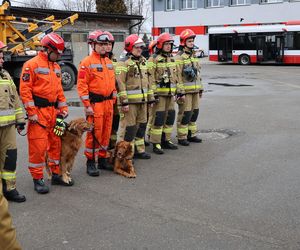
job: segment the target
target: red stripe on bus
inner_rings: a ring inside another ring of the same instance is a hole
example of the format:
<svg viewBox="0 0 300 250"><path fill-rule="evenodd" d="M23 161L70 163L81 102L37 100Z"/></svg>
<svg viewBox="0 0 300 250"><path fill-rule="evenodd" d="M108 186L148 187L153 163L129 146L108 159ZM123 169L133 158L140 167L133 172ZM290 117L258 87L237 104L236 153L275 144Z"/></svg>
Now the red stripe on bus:
<svg viewBox="0 0 300 250"><path fill-rule="evenodd" d="M300 64L300 55L285 55L283 59L284 64L285 63L292 64L294 63L295 64Z"/></svg>
<svg viewBox="0 0 300 250"><path fill-rule="evenodd" d="M218 61L218 55L209 55L209 60L212 61Z"/></svg>
<svg viewBox="0 0 300 250"><path fill-rule="evenodd" d="M206 33L206 26L177 26L179 27L175 27L175 35L180 35L181 32L186 29L190 29L194 31L196 33L194 34L201 35L205 35Z"/></svg>

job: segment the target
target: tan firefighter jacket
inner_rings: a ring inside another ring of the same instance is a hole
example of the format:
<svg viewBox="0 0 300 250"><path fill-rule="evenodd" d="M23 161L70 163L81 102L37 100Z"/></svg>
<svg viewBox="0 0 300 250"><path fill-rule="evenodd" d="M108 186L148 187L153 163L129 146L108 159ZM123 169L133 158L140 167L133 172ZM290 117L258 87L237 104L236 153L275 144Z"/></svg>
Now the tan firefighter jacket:
<svg viewBox="0 0 300 250"><path fill-rule="evenodd" d="M180 71L178 74L179 80L179 82L183 83L185 93L198 93L203 90L202 80L200 75L200 71L201 67L200 65L199 58L196 57L194 52L191 52L185 49L183 51L179 51L175 58L176 63L179 65Z"/></svg>
<svg viewBox="0 0 300 250"><path fill-rule="evenodd" d="M164 54L155 54L149 58L148 63L148 68L150 76L150 81L152 85L152 88L154 92L154 95L161 96L172 96L176 94L174 93L180 94L184 94L183 84L179 82L178 72L182 69L179 64L177 64L171 54L170 55Z"/></svg>
<svg viewBox="0 0 300 250"><path fill-rule="evenodd" d="M18 123L25 123L24 116L20 99L16 89L16 87L12 79L9 74L6 70L2 69L0 72L0 127Z"/></svg>
<svg viewBox="0 0 300 250"><path fill-rule="evenodd" d="M138 59L131 55L129 55L122 60L117 63L115 69L117 83L118 97L118 101L120 105L132 104L145 103L154 101L153 91L150 87L149 80L149 76L146 59L142 56Z"/></svg>

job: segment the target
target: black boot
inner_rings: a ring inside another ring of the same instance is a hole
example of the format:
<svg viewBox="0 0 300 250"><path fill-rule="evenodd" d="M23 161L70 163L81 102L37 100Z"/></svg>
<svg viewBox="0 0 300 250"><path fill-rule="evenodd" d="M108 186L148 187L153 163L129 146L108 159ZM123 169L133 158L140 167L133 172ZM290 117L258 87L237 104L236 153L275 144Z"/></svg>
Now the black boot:
<svg viewBox="0 0 300 250"><path fill-rule="evenodd" d="M99 158L98 161L98 169L102 169L106 170L113 171L113 168L112 167L108 162L106 158Z"/></svg>
<svg viewBox="0 0 300 250"><path fill-rule="evenodd" d="M151 145L150 144L149 142L145 140L144 143L146 147Z"/></svg>
<svg viewBox="0 0 300 250"><path fill-rule="evenodd" d="M26 197L23 195L19 194L19 192L15 189L14 189L10 191L4 191L3 189L3 194L4 196L7 200L19 203L24 202L26 201Z"/></svg>
<svg viewBox="0 0 300 250"><path fill-rule="evenodd" d="M49 192L49 189L47 185L46 187L46 185L43 178L39 179L33 179L34 185L34 189L37 193L41 194L45 194Z"/></svg>
<svg viewBox="0 0 300 250"><path fill-rule="evenodd" d="M93 160L88 159L86 164L87 166L87 174L90 176L99 176L99 171L96 167L95 161Z"/></svg>
<svg viewBox="0 0 300 250"><path fill-rule="evenodd" d="M71 181L68 183L64 182L62 178L63 177L57 174L53 174L52 176L51 183L53 185L71 186L75 185L74 184L74 182L72 178Z"/></svg>
<svg viewBox="0 0 300 250"><path fill-rule="evenodd" d="M151 157L151 155L145 152L141 152L143 153L136 153L134 154L134 158L141 159L150 159Z"/></svg>
<svg viewBox="0 0 300 250"><path fill-rule="evenodd" d="M153 144L153 152L160 155L165 153L164 152L162 149L160 144Z"/></svg>
<svg viewBox="0 0 300 250"><path fill-rule="evenodd" d="M180 139L178 140L178 144L179 144L183 146L189 146L189 141L188 143L187 139Z"/></svg>
<svg viewBox="0 0 300 250"><path fill-rule="evenodd" d="M193 136L191 136L191 132L189 129L188 134L187 140L190 142L199 143L203 142L202 141L202 139L196 136L191 137Z"/></svg>
<svg viewBox="0 0 300 250"><path fill-rule="evenodd" d="M162 144L162 148L165 149L177 150L178 148L173 142L169 140L170 141L163 141Z"/></svg>

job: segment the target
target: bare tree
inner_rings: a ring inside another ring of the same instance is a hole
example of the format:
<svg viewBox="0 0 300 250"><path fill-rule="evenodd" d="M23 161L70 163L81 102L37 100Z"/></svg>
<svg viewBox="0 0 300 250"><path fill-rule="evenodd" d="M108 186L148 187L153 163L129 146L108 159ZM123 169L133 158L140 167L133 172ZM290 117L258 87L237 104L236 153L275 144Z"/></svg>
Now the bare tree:
<svg viewBox="0 0 300 250"><path fill-rule="evenodd" d="M44 1L38 0L29 0L26 4L27 6L35 8L47 9L51 9L53 6L53 0L42 0Z"/></svg>
<svg viewBox="0 0 300 250"><path fill-rule="evenodd" d="M96 5L95 0L60 0L61 5L62 5L64 10L74 11L91 12L95 12L96 8Z"/></svg>
<svg viewBox="0 0 300 250"><path fill-rule="evenodd" d="M125 0L125 4L126 4L128 10L128 14L133 15L141 15L145 18L144 19L136 28L136 33L139 34L143 31L143 26L148 19L150 18L150 8L151 8L149 0Z"/></svg>

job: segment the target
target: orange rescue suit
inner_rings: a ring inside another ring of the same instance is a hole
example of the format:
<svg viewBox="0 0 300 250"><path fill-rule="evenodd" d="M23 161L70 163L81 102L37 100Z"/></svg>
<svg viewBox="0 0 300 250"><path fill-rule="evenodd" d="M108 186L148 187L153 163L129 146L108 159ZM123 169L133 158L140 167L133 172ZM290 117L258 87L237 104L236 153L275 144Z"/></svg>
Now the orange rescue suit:
<svg viewBox="0 0 300 250"><path fill-rule="evenodd" d="M61 145L61 139L52 132L55 125L57 115L67 113L68 109L61 82L61 71L60 66L55 62L48 61L48 56L42 52L39 52L38 55L26 62L23 66L20 82L20 96L29 117L37 113L38 119L38 123L33 123L29 122L27 135L28 139L29 155L29 170L34 180L37 179L43 178L43 168L46 164L46 152L48 157L48 165L50 166L53 173L59 174L59 169Z"/></svg>
<svg viewBox="0 0 300 250"><path fill-rule="evenodd" d="M103 57L94 51L93 50L92 54L83 59L79 66L77 88L79 96L82 101L84 106L87 107L92 106L95 115L87 117L88 121L94 123L94 130L91 132L87 132L85 154L88 159L92 159L97 155L101 158L106 158L106 153L109 143L112 126L113 106L116 99L115 76L112 61L107 57Z"/></svg>

